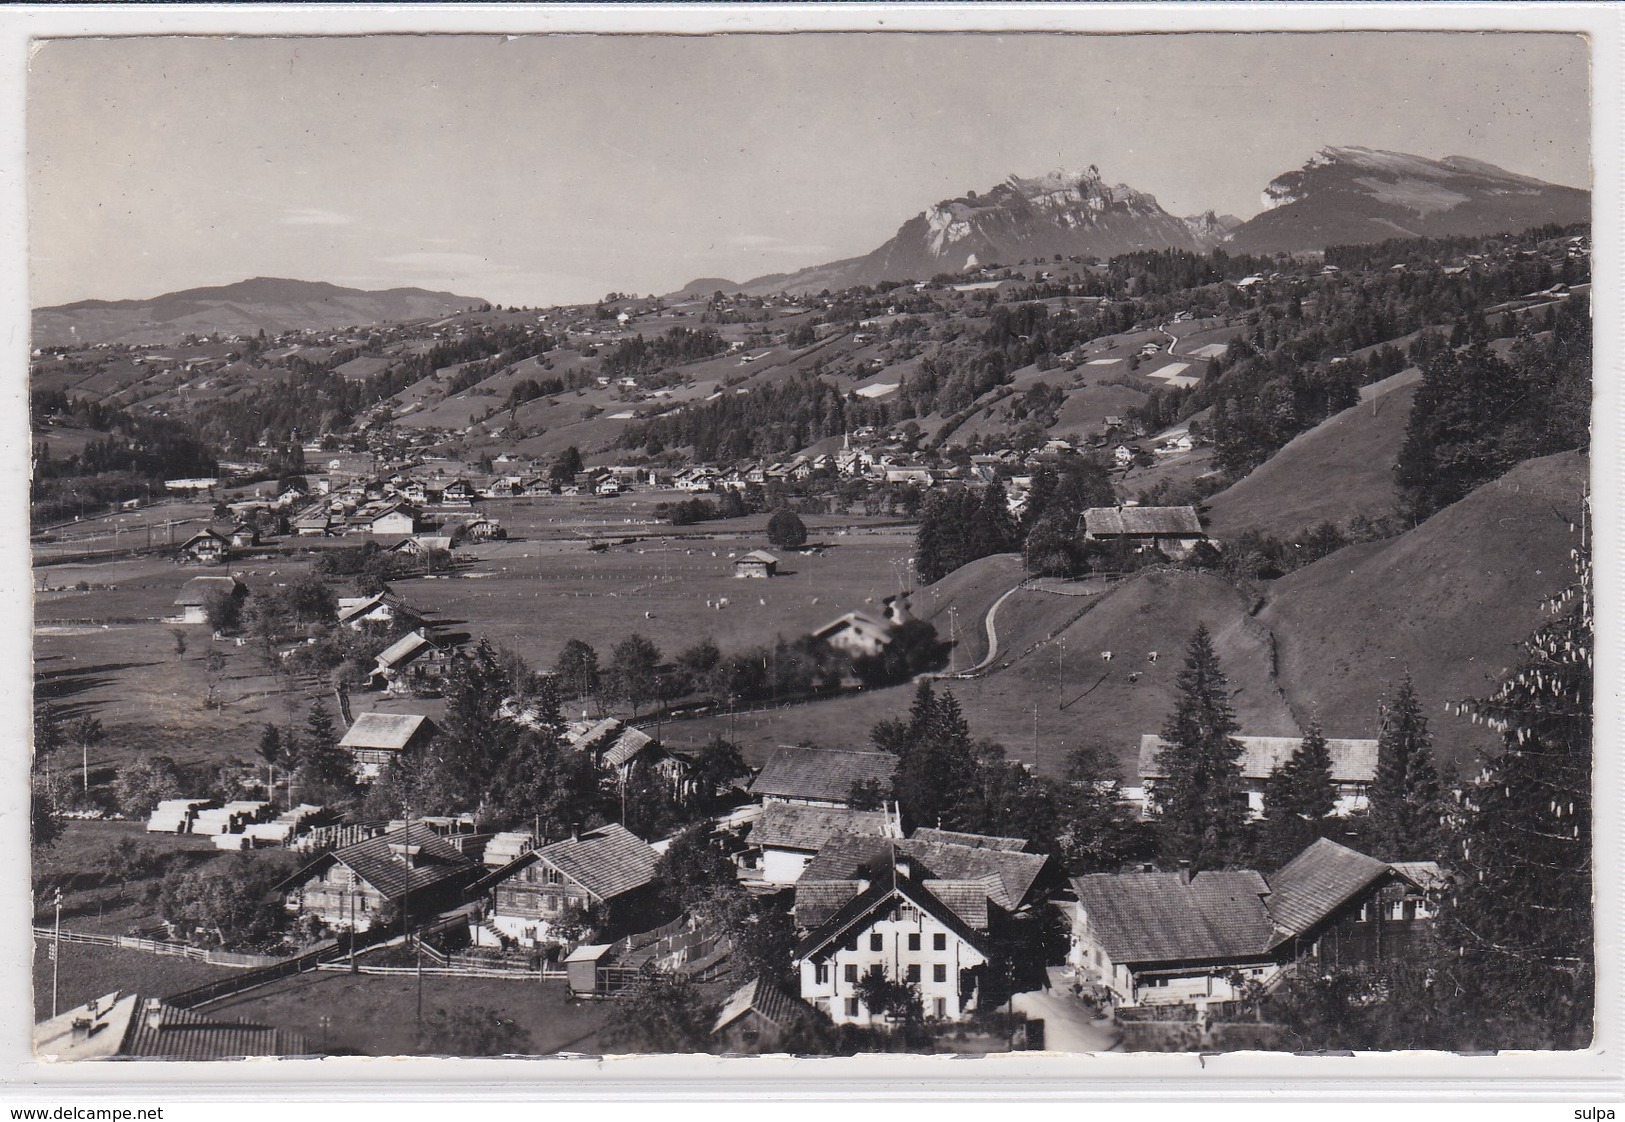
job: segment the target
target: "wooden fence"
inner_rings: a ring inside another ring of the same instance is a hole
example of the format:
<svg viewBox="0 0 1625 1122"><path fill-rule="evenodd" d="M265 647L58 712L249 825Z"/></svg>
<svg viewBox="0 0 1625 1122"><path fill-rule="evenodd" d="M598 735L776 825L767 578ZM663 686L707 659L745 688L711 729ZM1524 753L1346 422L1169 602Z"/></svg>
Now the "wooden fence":
<svg viewBox="0 0 1625 1122"><path fill-rule="evenodd" d="M282 957L241 953L209 949L134 936L112 935L62 930L60 934L60 942L117 948L164 956L182 958L214 965L245 969L259 968L287 961ZM34 938L50 941L58 937L52 928L34 927Z"/></svg>

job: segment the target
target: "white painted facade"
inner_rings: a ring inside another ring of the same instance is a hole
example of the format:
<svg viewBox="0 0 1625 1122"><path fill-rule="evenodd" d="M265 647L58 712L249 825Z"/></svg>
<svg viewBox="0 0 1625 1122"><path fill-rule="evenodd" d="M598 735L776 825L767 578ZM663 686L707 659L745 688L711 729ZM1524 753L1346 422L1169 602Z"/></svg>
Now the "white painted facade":
<svg viewBox="0 0 1625 1122"><path fill-rule="evenodd" d="M800 996L829 1015L835 1023L870 1024L871 1016L857 996L857 982L875 965L883 966L892 979L917 984L927 1018L959 1020L975 1007L975 983L964 974L987 963L986 956L945 925L902 898L895 898L889 911L880 911L870 925L861 929L831 953L829 949L800 961Z"/></svg>

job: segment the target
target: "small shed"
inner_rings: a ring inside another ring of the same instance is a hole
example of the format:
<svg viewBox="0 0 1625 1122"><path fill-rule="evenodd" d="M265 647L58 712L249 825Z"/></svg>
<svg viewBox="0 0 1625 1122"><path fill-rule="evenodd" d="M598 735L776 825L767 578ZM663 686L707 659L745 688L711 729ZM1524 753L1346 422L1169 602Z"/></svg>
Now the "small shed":
<svg viewBox="0 0 1625 1122"><path fill-rule="evenodd" d="M595 995L598 989L597 982L599 964L612 948L614 944L583 944L573 949L563 960L572 994L577 997L586 997Z"/></svg>
<svg viewBox="0 0 1625 1122"><path fill-rule="evenodd" d="M369 712L359 715L338 745L351 753L358 779L366 780L376 779L401 752L426 742L434 736L437 727L424 715Z"/></svg>
<svg viewBox="0 0 1625 1122"><path fill-rule="evenodd" d="M210 597L218 592L239 597L246 594L244 587L234 576L199 576L191 579L183 587L173 604L181 609L180 622L187 624L203 624L207 622L207 605Z"/></svg>
<svg viewBox="0 0 1625 1122"><path fill-rule="evenodd" d="M739 578L769 578L775 576L779 559L766 551L756 550L738 557L734 563L734 577Z"/></svg>

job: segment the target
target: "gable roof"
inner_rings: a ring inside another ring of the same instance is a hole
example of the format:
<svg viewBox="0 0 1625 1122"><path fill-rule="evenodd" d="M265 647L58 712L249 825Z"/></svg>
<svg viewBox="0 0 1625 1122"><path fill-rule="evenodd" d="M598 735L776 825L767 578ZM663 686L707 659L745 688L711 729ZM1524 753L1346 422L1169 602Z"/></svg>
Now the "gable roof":
<svg viewBox="0 0 1625 1122"><path fill-rule="evenodd" d="M750 832L750 843L761 846L817 852L839 833L880 836L885 830L888 815L883 811L863 811L842 807L813 806L773 802L764 805Z"/></svg>
<svg viewBox="0 0 1625 1122"><path fill-rule="evenodd" d="M338 747L357 749L403 750L425 725L432 730L433 724L423 715L368 712L359 715L339 743Z"/></svg>
<svg viewBox="0 0 1625 1122"><path fill-rule="evenodd" d="M535 857L550 864L601 901L612 899L653 882L658 855L653 848L619 824L609 824L571 839L565 839L534 851Z"/></svg>
<svg viewBox="0 0 1625 1122"><path fill-rule="evenodd" d="M764 550L755 550L736 558L736 564L742 562L758 562L776 565L780 559Z"/></svg>
<svg viewBox="0 0 1625 1122"><path fill-rule="evenodd" d="M389 646L375 658L378 665L391 668L401 665L421 653L424 648L430 645L429 641L420 631L412 631Z"/></svg>
<svg viewBox="0 0 1625 1122"><path fill-rule="evenodd" d="M1275 929L1262 898L1270 889L1256 871L1198 873L1187 882L1177 873L1092 874L1071 880L1079 904L1091 932L1114 962L1125 964L1159 962L1245 959L1264 955L1274 942Z"/></svg>
<svg viewBox="0 0 1625 1122"><path fill-rule="evenodd" d="M213 1020L195 1011L180 1009L153 998L115 991L93 1002L86 1003L37 1024L33 1032L34 1049L39 1056L63 1060L114 1058L213 1060L258 1056L308 1055L313 1051L304 1035L264 1025ZM74 1031L74 1022L88 1023L78 1036Z"/></svg>
<svg viewBox="0 0 1625 1122"><path fill-rule="evenodd" d="M751 793L756 797L803 798L845 803L848 799L854 784L872 781L889 783L897 767L897 757L887 753L781 746L768 759L751 785Z"/></svg>
<svg viewBox="0 0 1625 1122"><path fill-rule="evenodd" d="M987 881L988 895L1000 908L1013 912L1022 906L1036 881L1051 858L1047 855L968 846L920 839L917 835L898 845L900 852L919 861L936 877L954 881Z"/></svg>
<svg viewBox="0 0 1625 1122"><path fill-rule="evenodd" d="M234 594L242 587L241 582L234 576L197 576L188 580L173 603L177 606L196 606L205 605L209 596L217 592Z"/></svg>
<svg viewBox="0 0 1625 1122"><path fill-rule="evenodd" d="M802 939L797 946L794 956L799 960L814 955L872 922L874 914L898 897L905 899L941 923L964 942L985 957L991 952L985 938L920 882L898 873L895 864L890 864L867 890L850 900L837 912Z"/></svg>
<svg viewBox="0 0 1625 1122"><path fill-rule="evenodd" d="M428 826L419 821L333 851L318 858L278 884L278 891L303 883L315 872L334 862L343 864L388 900L393 900L472 872L477 868L474 862L445 841ZM400 846L417 847L410 865L393 851Z"/></svg>
<svg viewBox="0 0 1625 1122"><path fill-rule="evenodd" d="M713 1034L718 1033L751 1011L781 1028L787 1028L817 1015L814 1008L798 997L793 997L763 976L747 982L733 993L722 1006L711 1030Z"/></svg>
<svg viewBox="0 0 1625 1122"><path fill-rule="evenodd" d="M889 640L891 629L889 625L864 612L850 611L822 626L811 633L812 638L822 640L845 628L849 628L860 633L867 632Z"/></svg>
<svg viewBox="0 0 1625 1122"><path fill-rule="evenodd" d="M627 726L603 752L601 759L601 766L612 768L621 766L631 761L644 749L655 743L654 739L635 727Z"/></svg>
<svg viewBox="0 0 1625 1122"><path fill-rule="evenodd" d="M1368 783L1374 780L1377 761L1377 740L1339 738L1327 740L1333 781L1341 783ZM1301 738L1238 736L1236 740L1242 745L1241 767L1244 778L1262 780L1293 755L1301 744ZM1140 737L1139 772L1143 779L1166 778L1166 773L1157 765L1157 758L1167 745L1159 736L1147 734Z"/></svg>
<svg viewBox="0 0 1625 1122"><path fill-rule="evenodd" d="M797 928L805 930L817 927L834 915L862 890L864 884L857 879L823 880L809 881L804 874L794 887L794 918Z"/></svg>
<svg viewBox="0 0 1625 1122"><path fill-rule="evenodd" d="M1195 509L1190 506L1168 507L1105 507L1087 509L1084 514L1085 532L1091 535L1167 536L1202 536L1203 532Z"/></svg>
<svg viewBox="0 0 1625 1122"><path fill-rule="evenodd" d="M943 843L971 847L1020 852L1026 849L1027 839L976 834L922 827L914 831L909 840L920 842Z"/></svg>
<svg viewBox="0 0 1625 1122"><path fill-rule="evenodd" d="M1269 879L1270 896L1267 902L1269 912L1276 926L1290 935L1303 934L1371 885L1391 872L1388 864L1325 838L1319 838Z"/></svg>

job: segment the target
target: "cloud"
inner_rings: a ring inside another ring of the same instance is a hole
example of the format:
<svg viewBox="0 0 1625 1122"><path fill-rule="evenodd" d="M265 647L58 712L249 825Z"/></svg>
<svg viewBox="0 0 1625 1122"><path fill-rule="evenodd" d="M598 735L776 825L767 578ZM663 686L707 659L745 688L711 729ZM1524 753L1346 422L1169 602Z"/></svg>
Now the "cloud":
<svg viewBox="0 0 1625 1122"><path fill-rule="evenodd" d="M279 220L281 224L295 226L340 226L353 224L355 219L350 216L331 211L315 208L289 208L284 210Z"/></svg>

